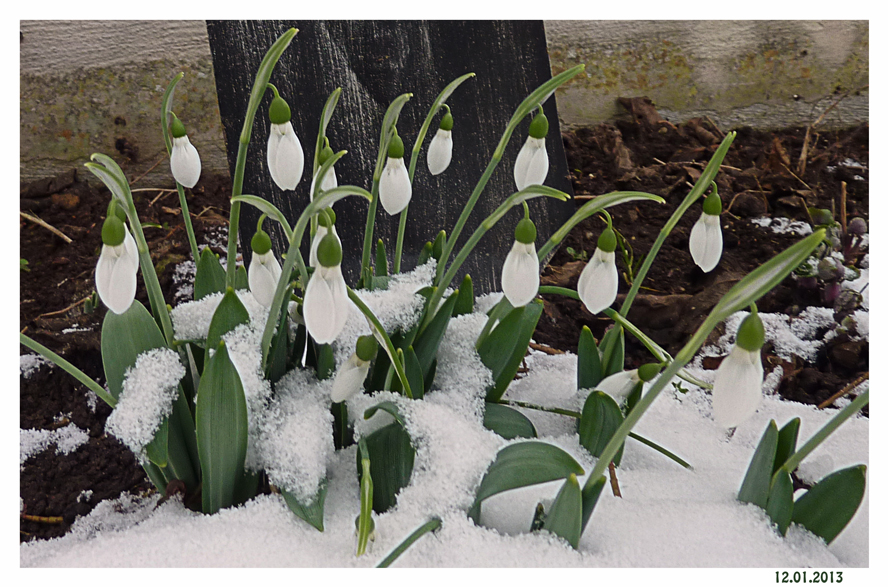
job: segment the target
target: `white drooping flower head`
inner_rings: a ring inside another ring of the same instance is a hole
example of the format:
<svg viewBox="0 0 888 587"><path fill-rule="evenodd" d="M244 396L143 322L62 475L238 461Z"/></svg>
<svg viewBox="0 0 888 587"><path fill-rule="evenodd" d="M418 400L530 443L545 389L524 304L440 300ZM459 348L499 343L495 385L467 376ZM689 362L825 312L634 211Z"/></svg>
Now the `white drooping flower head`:
<svg viewBox="0 0 888 587"><path fill-rule="evenodd" d="M328 233L320 242L317 250L318 264L308 283L303 303L303 315L308 332L318 344L332 343L340 333L345 325L350 311L351 302L348 297L347 287L341 269L342 250L338 240L332 233Z"/></svg>
<svg viewBox="0 0 888 587"><path fill-rule="evenodd" d="M522 190L531 185L542 185L548 173L549 161L545 145L545 138L548 132L548 120L541 110L534 118L530 125L529 134L516 159L514 169L514 178L518 191Z"/></svg>
<svg viewBox="0 0 888 587"><path fill-rule="evenodd" d="M96 291L103 302L113 313L122 314L128 310L135 298L139 260L137 246L127 227L115 213L119 208L112 204L102 230L103 246L96 269Z"/></svg>
<svg viewBox="0 0 888 587"><path fill-rule="evenodd" d="M712 392L714 417L718 423L726 428L736 427L754 414L762 399L762 385L764 378L764 372L761 360L761 348L764 343L764 328L754 305L752 311L743 321L738 329L735 345L728 356L724 359L717 370Z"/></svg>
<svg viewBox="0 0 888 587"><path fill-rule="evenodd" d="M429 146L427 154L427 163L429 171L432 175L438 175L447 169L451 161L453 144L452 137L453 118L448 105L443 106L448 109L441 121L438 129Z"/></svg>
<svg viewBox="0 0 888 587"><path fill-rule="evenodd" d="M394 215L403 211L409 203L412 195L412 187L407 169L404 162L404 148L402 140L396 133L389 144L387 161L379 182L379 200L383 207L389 215Z"/></svg>
<svg viewBox="0 0 888 587"><path fill-rule="evenodd" d="M691 231L689 239L689 249L695 263L706 273L712 271L717 265L721 257L723 248L723 238L720 223L721 201L713 182L713 192L704 200L703 212Z"/></svg>
<svg viewBox="0 0 888 587"><path fill-rule="evenodd" d="M526 305L536 297L540 285L539 268L539 262L535 247L536 229L532 221L526 217L519 222L515 231L515 241L504 263L502 273L502 287L504 295L512 306L516 308Z"/></svg>
<svg viewBox="0 0 888 587"><path fill-rule="evenodd" d="M605 378L596 385L593 389L602 391L608 394L619 404L627 400L640 383L651 381L657 375L661 369L661 365L654 363L648 363L636 369L625 371L621 371Z"/></svg>
<svg viewBox="0 0 888 587"><path fill-rule="evenodd" d="M272 304L282 269L272 250L270 236L262 230L261 225L266 215L262 215L256 232L251 240L252 256L248 274L248 282L251 293L261 305L268 307Z"/></svg>
<svg viewBox="0 0 888 587"><path fill-rule="evenodd" d="M329 139L325 136L325 145L318 157L318 170L313 176L309 194L312 201L314 200L316 187L319 193L333 189L338 186L338 182L334 167L332 165L322 178L320 185L316 185L324 163L334 154L329 144Z"/></svg>
<svg viewBox="0 0 888 587"><path fill-rule="evenodd" d="M581 274L578 282L577 291L581 300L591 314L597 314L610 306L616 298L619 277L615 263L616 236L612 228L608 227L599 237L596 249Z"/></svg>
<svg viewBox="0 0 888 587"><path fill-rule="evenodd" d="M193 188L199 179L201 171L201 161L197 150L190 142L183 124L175 115L171 113L173 119L169 129L172 139L172 149L170 159L170 168L175 180L184 187Z"/></svg>
<svg viewBox="0 0 888 587"><path fill-rule="evenodd" d="M345 363L341 365L335 376L331 392L331 399L335 404L346 400L361 392L370 367L371 362L377 352L377 344L373 336L360 336L356 344L356 350Z"/></svg>
<svg viewBox="0 0 888 587"><path fill-rule="evenodd" d="M317 252L320 242L329 232L335 236L341 247L341 241L338 236L335 226L335 214L332 208L328 208L318 213L318 223L317 230L311 244L309 258L309 267L316 267L318 266Z"/></svg>
<svg viewBox="0 0 888 587"><path fill-rule="evenodd" d="M276 185L283 190L294 190L301 179L304 167L304 156L301 144L290 121L290 108L284 99L276 94L269 109L269 118L271 125L267 147L267 161L269 172Z"/></svg>

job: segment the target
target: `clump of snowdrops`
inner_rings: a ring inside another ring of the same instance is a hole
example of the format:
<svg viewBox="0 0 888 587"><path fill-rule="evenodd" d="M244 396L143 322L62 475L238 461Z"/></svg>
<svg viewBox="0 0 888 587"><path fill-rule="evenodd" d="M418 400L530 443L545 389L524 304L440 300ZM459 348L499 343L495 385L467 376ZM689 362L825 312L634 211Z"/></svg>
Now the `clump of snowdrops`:
<svg viewBox="0 0 888 587"><path fill-rule="evenodd" d="M618 313L611 309L617 294L616 237L607 208L630 201L664 202L658 195L618 191L591 199L537 249L537 231L525 201L539 196L567 200L569 195L544 185L548 171L548 123L541 107L556 89L584 70L581 64L546 81L518 105L490 161L449 235L443 230L420 252L418 264L433 268L432 284L416 292L422 299L420 315L408 327L387 331L359 294L345 282L334 204L345 197L361 197L369 202L358 291L384 290L401 269L401 254L416 165L432 123L438 123L424 158L432 175L446 173L459 142L458 113L452 112L446 100L475 74L467 73L446 86L431 105L409 155L397 128L398 116L412 94L398 95L385 114L370 188L338 184L334 166L347 152L334 152L325 133L342 91L333 91L322 112L309 174L302 144L293 129L291 106L270 82L276 63L297 32L291 28L273 44L259 67L246 113L233 180L226 266L206 248L200 254L191 226L183 187L192 188L200 178L200 156L172 108L173 91L183 74L174 77L161 103L161 125L197 270L192 301L213 300L212 317L198 338L177 338L170 310L164 301L127 180L112 158L97 153L86 167L106 184L112 195L102 230L103 247L96 269L96 291L108 309L102 329L102 351L107 387L101 386L56 354L22 334L21 343L52 359L115 409L107 427L120 433L160 493L172 482L184 484L186 506L211 514L269 491L280 493L293 513L323 532L326 479L307 497L300 482L247 455L258 434L251 414L274 403L288 377L332 378L327 417L319 417L336 449L356 444L362 503L356 519L358 556L364 554L373 535L374 515L392 507L411 476L415 451L396 403L382 400L357 417L387 412L395 421L357 439L345 401L357 395L388 391L417 402L434 389L438 349L452 317L473 313L475 300L470 276L463 274L459 288L446 295L467 257L494 225L508 217L515 225L515 242L502 267L503 298L491 309L474 347L492 375L485 399L485 426L507 439L535 437L533 425L503 397L520 365L543 308L538 293L561 294L580 299L591 314L607 314L615 323L600 342L585 328L579 342L577 388L592 390L576 419L580 443L599 459L582 487L577 478L585 473L573 458L555 445L532 440L511 442L501 450L481 480L467 515L478 522L482 500L506 490L561 479L565 482L549 509L538 506L532 529L552 532L577 547L605 484L605 470L619 464L625 437L633 436L686 467L686 462L631 429L674 376L691 378L682 370L715 326L743 308L752 310L739 329L735 348L720 366L712 392L715 419L731 429L755 412L761 398L763 328L753 304L807 258L825 236L821 229L750 273L725 295L680 353L672 358L625 317L662 243L683 215L709 190L689 239L691 255L704 272L714 270L721 256L720 200L713 180L736 134L728 134L694 187L665 226L643 262ZM798 421L777 432L773 421L753 459L738 498L762 506L783 531L792 519L831 541L857 508L845 490L850 482L862 498L862 470L835 473L793 504L789 473L840 423L869 401L864 393L800 450L794 450ZM293 226L283 213L259 195L242 194L244 168L255 114L270 89L267 168L278 187L295 192L311 176L305 208ZM574 291L540 285L539 264L579 222L597 213L607 223ZM459 251L455 245L513 135L530 117L525 141L512 167L516 189L480 224ZM254 338L258 384L232 358L239 334L252 323L248 306L261 308L265 325ZM243 203L261 210L247 271L236 264L237 229ZM336 365L335 348L353 305L366 317L367 328L347 360ZM379 203L387 214L401 216L390 276L385 244L372 238ZM636 336L651 352L651 363L624 371L624 335ZM263 226L265 221L279 222L289 243L282 265ZM387 566L414 541L443 523L432 517L379 564ZM141 270L152 310L135 300L137 271ZM266 396L248 398L245 388L257 385ZM838 502L844 507L842 517L824 515ZM305 238L310 243L308 264L299 250Z"/></svg>

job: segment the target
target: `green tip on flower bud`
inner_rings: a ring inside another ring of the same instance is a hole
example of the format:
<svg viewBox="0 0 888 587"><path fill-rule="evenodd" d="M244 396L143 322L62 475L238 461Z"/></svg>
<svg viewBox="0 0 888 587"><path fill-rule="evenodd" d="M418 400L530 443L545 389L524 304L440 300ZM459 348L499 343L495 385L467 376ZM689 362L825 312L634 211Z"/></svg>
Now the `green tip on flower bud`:
<svg viewBox="0 0 888 587"><path fill-rule="evenodd" d="M268 253L272 247L271 240L268 234L260 228L253 236L251 240L251 248L256 254L261 255Z"/></svg>
<svg viewBox="0 0 888 587"><path fill-rule="evenodd" d="M122 244L125 238L125 230L123 222L115 215L109 215L106 219L103 225L101 233L103 244L110 246L118 246Z"/></svg>
<svg viewBox="0 0 888 587"><path fill-rule="evenodd" d="M355 349L355 352L360 360L365 361L371 361L377 355L378 344L374 336L360 336L357 341Z"/></svg>
<svg viewBox="0 0 888 587"><path fill-rule="evenodd" d="M445 230L441 230L438 234L432 246L432 256L436 258L439 262L443 254L443 250L447 239Z"/></svg>
<svg viewBox="0 0 888 587"><path fill-rule="evenodd" d="M121 222L125 222L127 219L126 212L118 202L117 200L112 198L109 204L106 216L115 215Z"/></svg>
<svg viewBox="0 0 888 587"><path fill-rule="evenodd" d="M549 126L547 118L541 111L535 116L530 125L529 131L529 135L534 138L541 139L547 136Z"/></svg>
<svg viewBox="0 0 888 587"><path fill-rule="evenodd" d="M318 221L319 225L323 226L328 229L335 223L335 214L332 209L328 207L322 210L318 214Z"/></svg>
<svg viewBox="0 0 888 587"><path fill-rule="evenodd" d="M342 250L338 238L331 232L330 232L322 238L318 246L317 253L318 262L325 267L335 267L341 264L342 256Z"/></svg>
<svg viewBox="0 0 888 587"><path fill-rule="evenodd" d="M640 366L637 371L639 379L645 382L653 380L662 369L662 364L656 363L650 363Z"/></svg>
<svg viewBox="0 0 888 587"><path fill-rule="evenodd" d="M170 126L170 133L173 138L180 138L186 136L186 131L184 125L175 115L171 113L172 119Z"/></svg>
<svg viewBox="0 0 888 587"><path fill-rule="evenodd" d="M717 191L714 187L712 193L704 199L703 208L703 212L708 215L717 216L721 214L722 208L722 203Z"/></svg>
<svg viewBox="0 0 888 587"><path fill-rule="evenodd" d="M829 225L834 222L834 218L830 210L826 209L809 208L809 212L813 221L817 225Z"/></svg>
<svg viewBox="0 0 888 587"><path fill-rule="evenodd" d="M451 131L453 127L453 119L452 114L448 111L442 118L439 126L440 130Z"/></svg>
<svg viewBox="0 0 888 587"><path fill-rule="evenodd" d="M616 234L612 228L608 227L602 233L599 237L597 243L597 248L605 252L614 252L617 246Z"/></svg>
<svg viewBox="0 0 888 587"><path fill-rule="evenodd" d="M277 95L272 101L269 108L269 119L272 124L284 124L292 119L289 105L284 99Z"/></svg>
<svg viewBox="0 0 888 587"><path fill-rule="evenodd" d="M388 157L396 159L403 158L404 154L404 145L402 139L397 135L396 131L395 134L391 140L388 149Z"/></svg>
<svg viewBox="0 0 888 587"><path fill-rule="evenodd" d="M334 153L330 146L329 141L325 136L325 145L318 157L318 161L319 165L323 165L326 161L332 157Z"/></svg>
<svg viewBox="0 0 888 587"><path fill-rule="evenodd" d="M755 351L761 349L764 344L764 329L763 324L754 307L753 310L742 322L738 330L736 340L736 345L748 351Z"/></svg>
<svg viewBox="0 0 888 587"><path fill-rule="evenodd" d="M533 222L528 218L523 218L517 225L515 231L515 239L519 242L526 244L531 244L535 242L537 234L536 228Z"/></svg>

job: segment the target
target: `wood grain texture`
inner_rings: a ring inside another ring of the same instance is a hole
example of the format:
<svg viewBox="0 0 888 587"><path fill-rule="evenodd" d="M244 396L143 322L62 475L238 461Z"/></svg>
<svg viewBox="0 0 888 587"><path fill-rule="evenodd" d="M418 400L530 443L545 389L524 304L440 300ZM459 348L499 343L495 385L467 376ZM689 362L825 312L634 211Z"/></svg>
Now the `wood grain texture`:
<svg viewBox="0 0 888 587"><path fill-rule="evenodd" d="M266 168L267 112L271 92L263 101L254 124L242 193L267 197L294 222L307 203L319 116L329 94L339 86L344 90L327 132L334 152L345 148L349 153L335 166L340 185L351 184L370 190L383 115L390 101L404 92L414 93L400 115L398 130L405 143L407 163L418 132L433 100L448 82L470 71L478 75L462 84L448 101L454 116L452 165L440 176L430 176L425 161L426 151L440 116L434 122L418 157L401 269L412 270L422 245L443 228L449 233L484 170L515 108L532 90L551 77L542 22L247 21L208 21L207 26L230 165L233 171L239 138L254 76L265 51L287 28L296 27L300 31L281 59L271 79L291 106L293 125L305 152L306 170L295 192L284 195L273 183ZM467 272L473 276L476 294L499 289L501 266L513 242L513 230L522 213L517 208L487 234L454 281L456 286ZM482 220L515 190L512 165L527 135L528 120L519 125L459 240L463 243ZM357 198L348 198L335 205L338 232L343 242L343 268L349 283L357 280L368 203ZM543 105L550 124L547 144L551 167L545 183L572 195L554 99ZM538 243L543 243L572 213L575 205L542 197L529 203L538 229ZM391 263L399 221L378 207L374 238L384 238ZM241 215L240 238L245 255L260 212L245 205ZM285 249L282 231L266 223L278 255Z"/></svg>

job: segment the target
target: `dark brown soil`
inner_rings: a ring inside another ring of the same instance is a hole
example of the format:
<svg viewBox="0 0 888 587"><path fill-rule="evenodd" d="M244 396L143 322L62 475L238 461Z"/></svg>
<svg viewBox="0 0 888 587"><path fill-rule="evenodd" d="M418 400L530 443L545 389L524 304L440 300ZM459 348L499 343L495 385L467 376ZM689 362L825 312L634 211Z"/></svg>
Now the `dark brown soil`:
<svg viewBox="0 0 888 587"><path fill-rule="evenodd" d="M722 262L712 273L704 274L694 265L688 252L688 233L700 214L699 205L691 209L668 237L628 317L672 353L681 347L721 294L754 267L798 240L798 236L773 234L750 223L752 217L772 215L807 220L801 197L809 206L838 209L842 181L847 185L847 217L868 217L868 126L846 131L814 133L808 146L807 167L802 175L797 169L806 129L790 129L773 133L741 128L716 181L727 212L722 217L725 246ZM71 244L23 218L20 230L21 251L31 271L21 273L20 328L28 335L58 352L100 382L104 382L98 338L105 310L102 305L87 315L84 301L94 291L93 272L101 245L100 232L109 196L105 190L90 189L79 171L50 182L22 187L21 207L71 237ZM21 541L64 535L77 515L87 514L99 501L127 492L154 491L128 449L104 433L104 422L111 410L99 399L89 406L86 389L59 369L43 367L31 377L21 379L20 428L51 429L70 421L89 432L89 442L68 455L58 455L51 447L25 461L20 474L20 494L23 500ZM640 260L717 147L723 132L707 121L692 121L675 128L641 100L626 103L636 111L636 119L568 132L563 136L576 195L595 195L617 190L647 191L665 197L667 204L635 203L611 208L615 224ZM868 345L838 337L814 364L784 364L784 379L778 391L786 398L818 404L868 370ZM134 193L142 221L162 225L145 230L167 301L173 301L175 264L191 257L175 193L153 190ZM534 338L539 343L574 352L581 328L588 324L598 339L610 321L590 315L579 303L560 296L546 296L545 311ZM229 184L228 177L204 177L188 198L199 243L207 232L227 226ZM584 262L575 260L566 249L592 254L603 224L591 217L574 230L544 272L544 283L575 287ZM767 295L759 305L761 311L796 315L810 305L822 305L818 290L802 290L788 282ZM627 337L627 366L651 360L643 348ZM781 363L765 348L766 370ZM848 158L862 167L841 165ZM141 283L139 298L148 305ZM629 291L624 281L619 293Z"/></svg>

